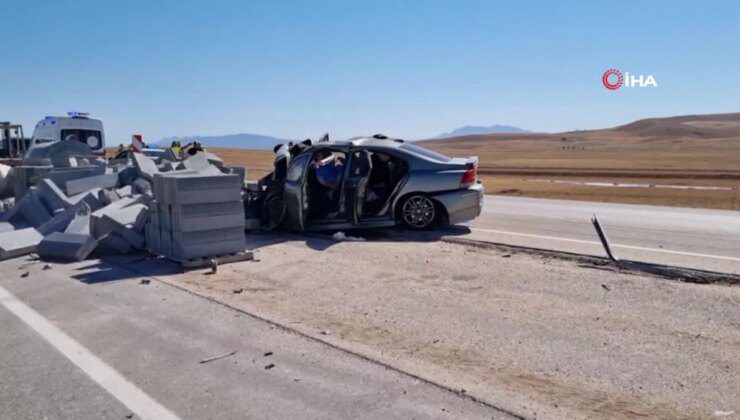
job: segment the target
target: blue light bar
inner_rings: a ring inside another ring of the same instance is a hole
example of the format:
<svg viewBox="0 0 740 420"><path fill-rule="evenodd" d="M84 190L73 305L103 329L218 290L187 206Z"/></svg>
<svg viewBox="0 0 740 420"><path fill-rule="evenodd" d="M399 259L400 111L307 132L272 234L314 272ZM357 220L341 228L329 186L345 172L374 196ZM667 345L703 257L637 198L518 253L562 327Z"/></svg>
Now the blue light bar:
<svg viewBox="0 0 740 420"><path fill-rule="evenodd" d="M70 111L72 112L67 112L67 115L71 117L86 117L90 115L89 113L74 111Z"/></svg>

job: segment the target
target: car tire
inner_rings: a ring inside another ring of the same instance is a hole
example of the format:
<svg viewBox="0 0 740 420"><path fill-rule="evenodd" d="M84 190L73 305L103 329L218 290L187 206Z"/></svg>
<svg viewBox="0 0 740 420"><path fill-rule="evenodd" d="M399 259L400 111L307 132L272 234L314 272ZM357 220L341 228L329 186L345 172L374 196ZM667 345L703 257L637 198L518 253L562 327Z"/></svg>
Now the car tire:
<svg viewBox="0 0 740 420"><path fill-rule="evenodd" d="M432 199L422 194L413 194L403 199L397 211L397 219L400 224L408 228L415 230L423 230L435 226L438 220L440 213L438 207Z"/></svg>
<svg viewBox="0 0 740 420"><path fill-rule="evenodd" d="M280 188L268 195L265 199L263 206L263 225L266 231L274 231L283 225L287 211L282 193L282 188Z"/></svg>

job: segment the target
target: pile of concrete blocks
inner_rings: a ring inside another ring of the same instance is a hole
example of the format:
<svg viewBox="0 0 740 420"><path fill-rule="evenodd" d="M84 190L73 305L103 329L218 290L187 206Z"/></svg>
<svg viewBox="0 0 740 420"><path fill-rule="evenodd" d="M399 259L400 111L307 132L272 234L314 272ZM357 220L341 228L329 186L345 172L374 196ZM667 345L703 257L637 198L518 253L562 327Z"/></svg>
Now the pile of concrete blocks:
<svg viewBox="0 0 740 420"><path fill-rule="evenodd" d="M156 161L142 154L132 152L127 159L109 161L96 157L83 145L50 146L36 153L22 165L14 168L14 198L3 201L0 207L0 260L17 257L35 252L44 260L79 261L85 259L97 249L103 248L124 254L136 250L145 250L177 260L189 260L242 252L245 248L243 206L241 196L245 173L244 168L228 168L216 155L200 152L192 156L176 157L171 151Z"/></svg>
<svg viewBox="0 0 740 420"><path fill-rule="evenodd" d="M238 174L226 174L208 169L199 168L203 173L183 171L156 175L154 179L154 198L150 205L150 217L145 229L147 245L150 252L179 261L213 257L243 252L246 247L244 232L245 220L241 196L242 184Z"/></svg>
<svg viewBox="0 0 740 420"><path fill-rule="evenodd" d="M147 210L140 202L140 195L132 194L128 188L117 189L107 179L94 176L80 179L85 181L89 187L85 192L70 188L67 182L67 190L78 193L69 197L56 183L45 177L36 186L30 187L19 201L12 208L0 215L0 260L37 252L42 259L59 260L80 260L85 258L102 242L117 251L126 252L135 247L143 250L143 228ZM121 238L125 238L125 247L121 243ZM126 194L119 196L118 190Z"/></svg>

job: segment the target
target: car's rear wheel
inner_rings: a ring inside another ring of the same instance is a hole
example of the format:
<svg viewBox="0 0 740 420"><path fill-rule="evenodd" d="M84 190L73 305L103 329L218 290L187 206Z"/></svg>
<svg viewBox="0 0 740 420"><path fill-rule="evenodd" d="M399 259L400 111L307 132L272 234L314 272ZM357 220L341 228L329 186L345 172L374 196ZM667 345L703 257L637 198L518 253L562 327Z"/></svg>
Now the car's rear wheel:
<svg viewBox="0 0 740 420"><path fill-rule="evenodd" d="M403 225L412 229L424 229L428 228L436 223L438 216L437 206L430 198L423 195L411 195L402 202L399 214L400 221Z"/></svg>

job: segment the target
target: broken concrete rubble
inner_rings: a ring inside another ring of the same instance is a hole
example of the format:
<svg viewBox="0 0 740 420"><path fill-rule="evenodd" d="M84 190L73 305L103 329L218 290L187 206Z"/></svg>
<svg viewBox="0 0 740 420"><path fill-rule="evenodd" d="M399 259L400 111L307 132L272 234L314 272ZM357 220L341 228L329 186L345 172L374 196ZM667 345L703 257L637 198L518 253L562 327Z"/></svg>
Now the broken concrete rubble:
<svg viewBox="0 0 740 420"><path fill-rule="evenodd" d="M117 233L111 233L103 238L101 241L102 244L108 247L121 254L128 254L132 248L131 244Z"/></svg>
<svg viewBox="0 0 740 420"><path fill-rule="evenodd" d="M22 216L31 226L36 227L41 225L53 217L52 215L46 207L44 206L35 193L35 186L31 189L29 189L30 193L27 193L22 201L22 204L19 210Z"/></svg>
<svg viewBox="0 0 740 420"><path fill-rule="evenodd" d="M3 260L29 254L35 251L37 246L42 241L43 237L35 228L26 228L20 230L0 232L0 260Z"/></svg>
<svg viewBox="0 0 740 420"><path fill-rule="evenodd" d="M138 172L136 168L129 166L127 167L119 168L118 173L119 185L130 186L138 176Z"/></svg>
<svg viewBox="0 0 740 420"><path fill-rule="evenodd" d="M107 173L105 174L71 180L66 182L66 186L67 194L72 195L84 192L94 188L99 188L103 189L110 188L116 188L118 180L118 175L114 173Z"/></svg>
<svg viewBox="0 0 740 420"><path fill-rule="evenodd" d="M31 165L15 166L11 171L13 184L13 193L16 200L18 200L23 197L29 187L38 183L39 180L48 172L54 168L50 165L41 166Z"/></svg>
<svg viewBox="0 0 740 420"><path fill-rule="evenodd" d="M119 188L115 190L116 194L118 194L119 198L128 196L132 194L132 189L131 185L126 185L126 186Z"/></svg>
<svg viewBox="0 0 740 420"><path fill-rule="evenodd" d="M140 249L145 249L146 240L140 229L135 225L130 224L125 226L116 233L118 234L130 244L135 248Z"/></svg>
<svg viewBox="0 0 740 420"><path fill-rule="evenodd" d="M69 200L67 196L54 182L49 179L43 179L38 183L36 191L39 195L40 200L43 202L50 211L54 211L58 209L67 208L74 204Z"/></svg>
<svg viewBox="0 0 740 420"><path fill-rule="evenodd" d="M148 194L151 190L151 183L144 178L137 178L131 185L132 190L138 194Z"/></svg>
<svg viewBox="0 0 740 420"><path fill-rule="evenodd" d="M133 225L138 227L142 227L147 216L147 208L142 204L136 204L128 207L113 209L105 212L105 208L93 213L91 217L91 232L96 238L100 239L112 232L118 232L127 225Z"/></svg>
<svg viewBox="0 0 740 420"><path fill-rule="evenodd" d="M72 203L84 202L94 211L100 208L104 207L104 203L99 199L100 188L96 188L87 192L81 193L76 195L69 198Z"/></svg>
<svg viewBox="0 0 740 420"><path fill-rule="evenodd" d="M48 178L58 186L66 190L66 184L70 181L93 176L105 174L105 167L99 166L85 166L87 167L65 168L53 168L53 170L46 172L41 178ZM71 194L67 191L67 195L75 195Z"/></svg>
<svg viewBox="0 0 740 420"><path fill-rule="evenodd" d="M85 147L75 145L64 149L63 156L53 156L46 150L27 164L16 168L19 178L15 201L3 201L0 217L0 259L12 258L36 251L42 259L76 261L86 259L99 245L119 253L128 253L135 249L143 249L179 261L203 259L238 254L245 250L244 228L245 224L242 190L245 169L226 167L218 156L200 152L183 160L170 150L158 164L144 154L132 153L132 159L106 162L85 152Z"/></svg>
<svg viewBox="0 0 740 420"><path fill-rule="evenodd" d="M90 207L83 201L82 201L63 211L57 214L51 219L41 225L36 229L43 235L47 235L52 233L65 231L75 218L90 214Z"/></svg>
<svg viewBox="0 0 740 420"><path fill-rule="evenodd" d="M116 190L108 189L101 189L98 195L99 200L105 204L105 205L109 205L114 202L119 200L121 197Z"/></svg>
<svg viewBox="0 0 740 420"><path fill-rule="evenodd" d="M145 178L150 181L153 181L155 175L160 173L159 169L156 164L152 159L147 156L140 153L133 153L133 163L138 172L138 175Z"/></svg>
<svg viewBox="0 0 740 420"><path fill-rule="evenodd" d="M97 241L93 236L79 233L72 233L54 232L44 237L38 245L36 251L40 258L47 260L62 260L81 261L87 258L97 245Z"/></svg>
<svg viewBox="0 0 740 420"><path fill-rule="evenodd" d="M107 212L124 208L134 204L137 204L141 202L141 195L135 195L122 198L112 203L93 212L93 216L97 217L101 217Z"/></svg>
<svg viewBox="0 0 740 420"><path fill-rule="evenodd" d="M63 141L37 145L28 151L24 159L24 164L37 165L51 165L54 167L69 167L77 164L76 158L83 158L96 159L91 150L86 144L76 141ZM75 163L71 164L71 158Z"/></svg>
<svg viewBox="0 0 740 420"><path fill-rule="evenodd" d="M72 219L64 230L65 233L71 233L90 234L90 208L84 203L84 209L76 213L73 219Z"/></svg>

